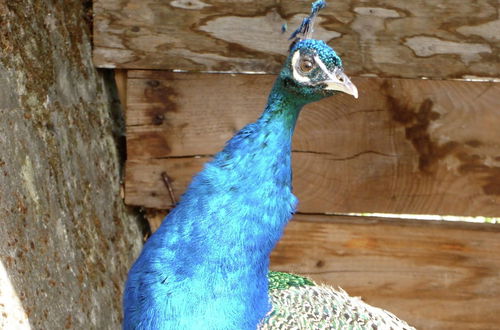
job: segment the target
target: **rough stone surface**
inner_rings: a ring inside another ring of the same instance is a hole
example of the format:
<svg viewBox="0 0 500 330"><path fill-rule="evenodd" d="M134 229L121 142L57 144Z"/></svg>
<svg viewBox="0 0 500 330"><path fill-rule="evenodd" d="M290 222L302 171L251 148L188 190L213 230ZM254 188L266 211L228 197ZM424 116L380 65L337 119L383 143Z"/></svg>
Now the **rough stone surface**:
<svg viewBox="0 0 500 330"><path fill-rule="evenodd" d="M121 157L118 141L121 133L122 123L118 104L109 83L109 73L99 73L94 69L91 59L89 20L90 1L22 0L16 1L0 0L0 329L58 329L65 328L88 329L117 329L121 320L121 293L127 270L141 248L142 234L139 218L134 211L125 207L120 195Z"/></svg>

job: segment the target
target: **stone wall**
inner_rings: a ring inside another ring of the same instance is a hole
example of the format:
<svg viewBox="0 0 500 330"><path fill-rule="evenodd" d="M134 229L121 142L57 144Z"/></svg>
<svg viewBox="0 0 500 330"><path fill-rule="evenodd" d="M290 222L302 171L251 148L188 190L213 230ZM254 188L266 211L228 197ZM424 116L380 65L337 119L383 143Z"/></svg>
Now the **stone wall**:
<svg viewBox="0 0 500 330"><path fill-rule="evenodd" d="M123 156L120 147L123 126L121 111L112 82L111 73L96 71L91 60L90 19L90 1L21 0L16 1L0 0L0 328L5 329L118 328L121 320L121 293L126 273L142 244L141 222L136 212L124 206L120 192Z"/></svg>

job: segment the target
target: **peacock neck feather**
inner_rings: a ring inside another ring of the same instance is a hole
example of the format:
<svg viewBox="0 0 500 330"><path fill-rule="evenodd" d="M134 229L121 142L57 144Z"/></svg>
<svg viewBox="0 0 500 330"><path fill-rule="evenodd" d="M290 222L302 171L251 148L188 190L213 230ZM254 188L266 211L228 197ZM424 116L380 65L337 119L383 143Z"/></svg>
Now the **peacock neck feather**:
<svg viewBox="0 0 500 330"><path fill-rule="evenodd" d="M183 237L197 238L194 245L204 252L204 257L210 260L220 258L219 262L226 267L233 264L239 267L243 265L263 266L259 275L263 276L267 271L267 263L270 252L281 236L284 227L295 210L296 200L292 193L291 184L291 140L297 117L303 105L282 89L282 82L278 79L269 97L268 103L261 117L255 122L246 126L237 133L203 170L195 177L179 205L174 211L189 213L181 216L175 213L165 221L165 228L169 227L170 219L181 222L178 228Z"/></svg>
<svg viewBox="0 0 500 330"><path fill-rule="evenodd" d="M300 111L304 105L308 103L300 97L292 93L285 88L286 80L278 78L275 82L268 99L268 102L263 114L259 119L258 122L265 126L265 124L270 122L281 126L281 130L291 138Z"/></svg>
<svg viewBox="0 0 500 330"><path fill-rule="evenodd" d="M144 274L144 268L153 268L149 271L158 273L160 280L154 292L155 296L161 297L162 283L168 294L165 303L166 315L182 315L186 317L174 320L173 328L236 329L255 329L255 325L269 312L268 281L269 256L295 209L297 201L292 193L291 178L291 140L296 121L304 102L284 90L282 80L278 78L271 92L267 106L258 120L239 131L193 180L177 207L169 214L159 229L147 242L143 254L153 250L155 262L144 258L139 259L131 271L140 270ZM192 301L210 301L209 305L198 304L193 306ZM175 283L175 290L170 289L167 283Z"/></svg>

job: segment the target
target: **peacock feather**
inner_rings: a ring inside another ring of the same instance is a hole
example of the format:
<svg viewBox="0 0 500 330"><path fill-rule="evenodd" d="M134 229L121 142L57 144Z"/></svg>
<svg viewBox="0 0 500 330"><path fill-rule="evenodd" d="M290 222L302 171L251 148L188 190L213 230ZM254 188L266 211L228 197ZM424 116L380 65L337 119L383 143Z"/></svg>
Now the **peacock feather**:
<svg viewBox="0 0 500 330"><path fill-rule="evenodd" d="M262 320L258 330L295 329L342 329L363 330L367 329L374 330L379 329L408 330L415 329L391 313L364 303L360 298L349 296L344 290L322 285L318 285L309 279L293 274L277 272L269 272L269 296L273 308L266 318Z"/></svg>
<svg viewBox="0 0 500 330"><path fill-rule="evenodd" d="M259 119L240 130L210 162L195 176L178 204L167 216L160 227L149 239L129 272L124 294L124 329L218 329L284 329L353 328L380 324L380 320L392 324L399 321L390 314L368 306L342 292L315 285L311 280L295 275L280 273L269 273L269 256L296 208L297 200L292 192L291 149L292 136L299 113L305 105L342 92L357 97L357 90L343 71L342 61L335 51L322 41L311 38L315 15L326 4L321 0L314 3L310 14L293 34L289 54L268 98L268 103Z"/></svg>

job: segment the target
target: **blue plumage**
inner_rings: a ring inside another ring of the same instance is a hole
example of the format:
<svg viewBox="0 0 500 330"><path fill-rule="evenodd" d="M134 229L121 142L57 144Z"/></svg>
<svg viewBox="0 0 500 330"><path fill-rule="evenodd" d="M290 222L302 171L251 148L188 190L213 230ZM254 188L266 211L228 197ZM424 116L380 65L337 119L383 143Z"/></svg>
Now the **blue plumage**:
<svg viewBox="0 0 500 330"><path fill-rule="evenodd" d="M177 206L171 211L155 234L147 241L141 254L129 272L124 297L124 329L255 329L260 320L269 312L268 285L269 256L296 208L297 200L292 193L291 178L291 139L298 115L303 106L340 91L357 96L357 91L343 73L340 59L335 52L322 41L305 39L295 42L270 94L266 108L258 120L239 131L193 180Z"/></svg>

